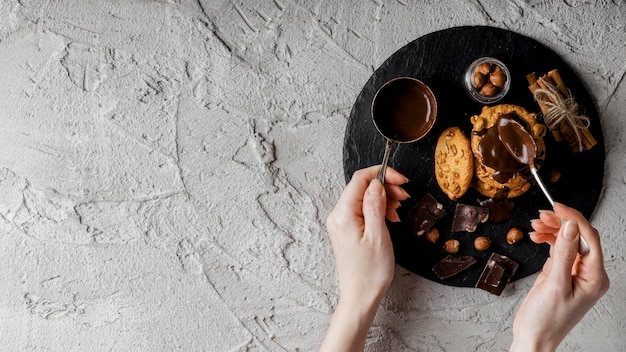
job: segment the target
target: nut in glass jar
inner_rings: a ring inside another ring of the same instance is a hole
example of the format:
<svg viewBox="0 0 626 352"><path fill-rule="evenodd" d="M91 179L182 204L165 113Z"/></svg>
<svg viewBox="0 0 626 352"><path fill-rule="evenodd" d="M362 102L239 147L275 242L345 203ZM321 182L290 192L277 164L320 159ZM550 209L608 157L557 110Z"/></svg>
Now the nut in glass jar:
<svg viewBox="0 0 626 352"><path fill-rule="evenodd" d="M486 104L497 102L507 94L510 87L510 73L507 67L499 60L492 57L482 57L471 64L468 68L465 74L465 85L468 92L475 100L481 103Z"/></svg>

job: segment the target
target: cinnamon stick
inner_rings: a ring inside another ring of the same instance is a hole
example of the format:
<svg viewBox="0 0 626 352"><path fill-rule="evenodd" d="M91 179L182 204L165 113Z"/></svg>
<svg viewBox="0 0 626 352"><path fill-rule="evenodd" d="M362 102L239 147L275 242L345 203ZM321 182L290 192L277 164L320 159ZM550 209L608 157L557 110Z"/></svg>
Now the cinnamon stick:
<svg viewBox="0 0 626 352"><path fill-rule="evenodd" d="M575 153L592 148L597 142L588 129L573 125L573 122L567 119L563 119L550 129L556 141L566 140L572 152ZM536 73L531 73L526 76L529 85L529 89L534 95L538 89L551 90L555 91L556 95L556 101L550 96L550 103L556 104L571 98L568 90L557 69L554 69L538 78ZM550 108L545 102L538 101L539 107L545 117ZM571 113L578 114L578 110ZM578 135L575 131L578 130Z"/></svg>

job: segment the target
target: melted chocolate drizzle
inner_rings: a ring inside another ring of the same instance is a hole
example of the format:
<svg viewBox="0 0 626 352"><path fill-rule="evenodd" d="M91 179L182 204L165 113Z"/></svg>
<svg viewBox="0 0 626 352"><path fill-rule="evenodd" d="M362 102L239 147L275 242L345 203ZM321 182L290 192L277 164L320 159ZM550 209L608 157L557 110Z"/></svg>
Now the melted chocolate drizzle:
<svg viewBox="0 0 626 352"><path fill-rule="evenodd" d="M507 120L516 120L520 119L514 114L510 113L499 116L495 124L484 133L478 146L478 150L482 155L482 160L483 164L496 170L493 176L494 180L502 184L506 183L509 179L513 177L515 173L525 168L527 165L521 163L513 157L502 142L502 138L506 139L510 136L501 136L498 130L498 125L507 123Z"/></svg>

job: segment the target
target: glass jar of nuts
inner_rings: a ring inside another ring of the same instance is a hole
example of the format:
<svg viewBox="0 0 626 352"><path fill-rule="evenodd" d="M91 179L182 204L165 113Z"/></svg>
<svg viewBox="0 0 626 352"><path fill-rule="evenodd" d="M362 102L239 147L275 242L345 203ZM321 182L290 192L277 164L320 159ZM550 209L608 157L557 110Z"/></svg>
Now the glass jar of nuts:
<svg viewBox="0 0 626 352"><path fill-rule="evenodd" d="M488 104L496 102L503 98L508 92L510 85L510 73L507 67L499 60L492 57L482 57L472 63L466 71L464 79L466 88L471 96L477 101L481 103Z"/></svg>

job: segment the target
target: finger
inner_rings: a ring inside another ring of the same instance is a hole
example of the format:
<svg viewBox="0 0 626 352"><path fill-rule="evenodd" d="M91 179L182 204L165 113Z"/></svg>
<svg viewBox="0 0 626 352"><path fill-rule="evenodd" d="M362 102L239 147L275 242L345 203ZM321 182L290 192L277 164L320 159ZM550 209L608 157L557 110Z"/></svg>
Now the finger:
<svg viewBox="0 0 626 352"><path fill-rule="evenodd" d="M402 205L399 201L391 199L387 198L387 203L386 218L391 221L394 222L398 222L401 220L397 212L397 209Z"/></svg>
<svg viewBox="0 0 626 352"><path fill-rule="evenodd" d="M565 220L575 219L579 221L582 220L586 220L582 214L577 210L573 208L567 206L561 203L555 202L554 209L555 215L556 215L562 219Z"/></svg>
<svg viewBox="0 0 626 352"><path fill-rule="evenodd" d="M401 205L402 204L399 200L391 199L388 196L387 198L387 208L390 209L394 210L398 209Z"/></svg>
<svg viewBox="0 0 626 352"><path fill-rule="evenodd" d="M386 214L386 219L387 219L392 222L394 222L396 223L401 221L401 219L399 215L396 210L390 209L388 207Z"/></svg>
<svg viewBox="0 0 626 352"><path fill-rule="evenodd" d="M406 177L396 170L391 167L387 167L386 169L385 176L385 183L388 184L400 185L405 184L409 181L407 177Z"/></svg>
<svg viewBox="0 0 626 352"><path fill-rule="evenodd" d="M567 294L571 292L572 288L572 268L578 255L579 237L578 223L574 220L567 220L559 232L555 243L553 247L551 256L552 260L552 266L549 274L550 280L554 282L563 294Z"/></svg>
<svg viewBox="0 0 626 352"><path fill-rule="evenodd" d="M401 201L406 199L410 197L409 193L403 188L402 187L398 185L386 184L385 187L388 198Z"/></svg>
<svg viewBox="0 0 626 352"><path fill-rule="evenodd" d="M351 208L354 207L362 201L364 192L368 188L370 181L376 177L381 166L377 165L358 170L353 174L352 178L344 190L338 203ZM386 183L398 185L403 184L407 182L407 178L391 167L387 167L385 176L386 178Z"/></svg>
<svg viewBox="0 0 626 352"><path fill-rule="evenodd" d="M558 232L559 228L554 228L545 224L541 219L535 219L531 220L531 226L536 232L545 233L550 233L555 234Z"/></svg>
<svg viewBox="0 0 626 352"><path fill-rule="evenodd" d="M529 235L530 239L534 242L538 244L547 243L553 246L555 242L556 238L554 234L550 233L530 232Z"/></svg>
<svg viewBox="0 0 626 352"><path fill-rule="evenodd" d="M561 227L561 218L558 217L555 212L548 210L539 210L540 218L544 223L544 224L557 230Z"/></svg>
<svg viewBox="0 0 626 352"><path fill-rule="evenodd" d="M590 249L589 253L586 257L590 258L586 260L593 260L594 263L598 265L603 265L603 258L600 240L598 232L581 213L574 209L566 206L560 203L555 203L554 209L556 214L560 217L566 220L572 219L577 221L581 236L583 237L588 244Z"/></svg>
<svg viewBox="0 0 626 352"><path fill-rule="evenodd" d="M379 167L377 166L372 166L368 168L358 170L353 174L351 179L343 191L336 206L344 211L350 211L354 209L361 211L361 203L363 200L364 194L369 185L370 181L376 177Z"/></svg>
<svg viewBox="0 0 626 352"><path fill-rule="evenodd" d="M386 230L385 216L387 212L385 189L381 182L377 179L373 179L364 195L362 209L363 207L363 215L365 228L364 235L369 236L380 234Z"/></svg>

